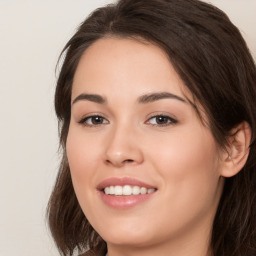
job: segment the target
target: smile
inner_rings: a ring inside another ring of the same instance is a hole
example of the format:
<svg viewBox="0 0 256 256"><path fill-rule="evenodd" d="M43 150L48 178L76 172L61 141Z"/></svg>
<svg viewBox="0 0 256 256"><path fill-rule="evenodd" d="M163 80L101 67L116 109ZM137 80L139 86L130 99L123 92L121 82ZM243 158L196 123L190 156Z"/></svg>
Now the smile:
<svg viewBox="0 0 256 256"><path fill-rule="evenodd" d="M140 195L149 194L154 192L157 190L154 188L150 188L148 189L144 187L135 186L127 185L121 186L117 185L119 186L109 186L104 188L104 190L103 190L106 195L123 196L138 195L142 194Z"/></svg>
<svg viewBox="0 0 256 256"><path fill-rule="evenodd" d="M129 208L140 204L148 200L154 195L157 190L157 188L153 186L133 178L127 177L118 178L114 177L103 181L98 185L97 189L100 193L99 194L102 200L106 205L111 207L120 209Z"/></svg>

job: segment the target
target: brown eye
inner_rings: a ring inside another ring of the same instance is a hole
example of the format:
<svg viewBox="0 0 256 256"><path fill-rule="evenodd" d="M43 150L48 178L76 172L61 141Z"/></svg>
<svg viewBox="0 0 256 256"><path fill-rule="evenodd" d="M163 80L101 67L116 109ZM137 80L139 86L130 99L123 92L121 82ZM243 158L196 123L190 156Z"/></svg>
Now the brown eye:
<svg viewBox="0 0 256 256"><path fill-rule="evenodd" d="M80 124L84 124L86 126L95 126L105 124L109 123L108 122L106 119L101 116L90 116L85 118L84 118L80 121L79 122Z"/></svg>
<svg viewBox="0 0 256 256"><path fill-rule="evenodd" d="M158 116L154 119L156 119L156 123L159 124L165 124L169 122L169 118L165 116Z"/></svg>
<svg viewBox="0 0 256 256"><path fill-rule="evenodd" d="M147 121L147 122L152 125L157 126L165 126L177 123L177 120L174 119L169 116L161 115L157 115L152 117Z"/></svg>
<svg viewBox="0 0 256 256"><path fill-rule="evenodd" d="M102 117L98 116L95 116L90 118L91 119L91 123L95 125L101 124L105 121L104 120Z"/></svg>

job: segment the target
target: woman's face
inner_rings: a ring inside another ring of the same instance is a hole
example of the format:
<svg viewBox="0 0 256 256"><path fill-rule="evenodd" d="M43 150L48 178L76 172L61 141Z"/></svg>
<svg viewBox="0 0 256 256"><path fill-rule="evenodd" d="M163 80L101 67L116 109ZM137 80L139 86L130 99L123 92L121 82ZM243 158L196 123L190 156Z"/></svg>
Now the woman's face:
<svg viewBox="0 0 256 256"><path fill-rule="evenodd" d="M210 130L203 125L188 99L192 100L182 81L173 68L164 52L156 46L127 39L108 38L99 40L86 50L80 61L75 74L72 91L71 119L66 147L74 188L81 207L90 223L109 245L120 245L151 246L155 244L167 244L183 242L203 241L209 238L212 224L221 193L223 184L220 174L222 163L219 150Z"/></svg>

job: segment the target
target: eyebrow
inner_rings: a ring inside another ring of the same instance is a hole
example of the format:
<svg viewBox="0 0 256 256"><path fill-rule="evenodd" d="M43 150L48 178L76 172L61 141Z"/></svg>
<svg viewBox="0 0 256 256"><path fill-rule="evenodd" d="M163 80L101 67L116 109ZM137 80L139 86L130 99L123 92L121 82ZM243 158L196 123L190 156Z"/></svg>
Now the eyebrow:
<svg viewBox="0 0 256 256"><path fill-rule="evenodd" d="M139 103L149 103L163 99L175 99L180 101L186 103L186 100L179 96L168 92L160 92L158 93L153 93L140 96L138 100Z"/></svg>
<svg viewBox="0 0 256 256"><path fill-rule="evenodd" d="M85 100L101 104L103 104L107 102L106 99L99 95L95 94L88 94L82 93L84 94L81 94L74 99L72 103L73 104L79 101L84 100Z"/></svg>
<svg viewBox="0 0 256 256"><path fill-rule="evenodd" d="M186 103L186 100L179 96L168 92L160 92L156 93L152 93L143 95L138 98L138 103L140 103L144 104L149 103L160 100L165 99L175 99L180 101ZM97 94L89 94L83 93L78 96L73 100L72 104L76 103L76 102L85 100L93 102L100 104L104 104L108 101L105 98Z"/></svg>

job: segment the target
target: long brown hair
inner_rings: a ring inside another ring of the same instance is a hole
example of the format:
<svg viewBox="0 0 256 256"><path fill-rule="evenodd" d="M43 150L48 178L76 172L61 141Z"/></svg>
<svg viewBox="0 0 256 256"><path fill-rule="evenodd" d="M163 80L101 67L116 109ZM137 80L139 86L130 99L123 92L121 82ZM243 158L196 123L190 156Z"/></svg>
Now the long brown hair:
<svg viewBox="0 0 256 256"><path fill-rule="evenodd" d="M222 11L215 7L197 0L121 0L116 3L96 10L82 23L75 34L66 45L62 53L64 60L58 79L55 96L55 109L59 121L60 137L60 144L63 150L63 155L57 179L48 206L48 218L51 231L61 255L73 255L75 250L81 252L87 249L92 252L106 251L106 244L92 227L84 215L78 203L72 184L65 148L70 119L71 103L71 91L73 79L78 63L84 51L98 39L106 37L142 38L147 41L157 45L165 51L169 57L170 61L198 103L203 107L209 120L209 125L215 139L220 146L225 146L230 130L243 121L247 121L252 128L252 137L249 156L246 165L236 176L226 179L223 192L213 225L211 246L215 256L256 256L256 250L256 102L256 70L254 61L239 31Z"/></svg>

